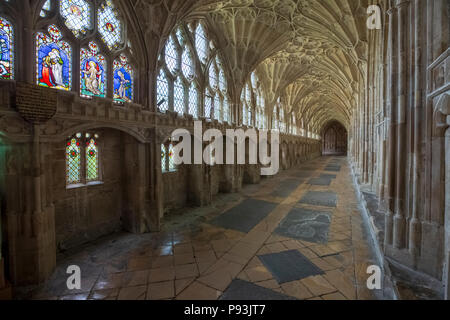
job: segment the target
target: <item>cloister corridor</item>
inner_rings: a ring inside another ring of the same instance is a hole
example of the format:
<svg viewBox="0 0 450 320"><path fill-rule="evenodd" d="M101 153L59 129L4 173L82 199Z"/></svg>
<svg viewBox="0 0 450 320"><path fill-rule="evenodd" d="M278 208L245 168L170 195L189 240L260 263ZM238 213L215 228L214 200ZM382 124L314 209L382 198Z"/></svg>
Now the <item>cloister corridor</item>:
<svg viewBox="0 0 450 320"><path fill-rule="evenodd" d="M57 269L45 285L33 290L26 289L22 298L83 300L88 299L181 299L188 300L231 299L235 300L258 299L376 299L378 293L367 289L367 267L378 263L370 246L346 157L321 157L284 172L278 176L267 179L259 185L247 185L242 192L218 196L210 206L183 210L167 217L164 229L159 233L140 235L122 234L103 238L92 244L64 253L59 257ZM259 258L272 254L291 254L300 253L306 273L302 279L291 281L288 276L295 272L295 265L288 266L287 270L281 270L276 266L272 270ZM66 287L66 270L69 265L77 265L89 276L83 277L82 288L74 292ZM216 220L224 213L235 217L239 212L240 220ZM253 284L270 291L257 290L248 285ZM300 212L300 219L287 217ZM302 201L314 192L316 197ZM308 270L308 264L316 267Z"/></svg>

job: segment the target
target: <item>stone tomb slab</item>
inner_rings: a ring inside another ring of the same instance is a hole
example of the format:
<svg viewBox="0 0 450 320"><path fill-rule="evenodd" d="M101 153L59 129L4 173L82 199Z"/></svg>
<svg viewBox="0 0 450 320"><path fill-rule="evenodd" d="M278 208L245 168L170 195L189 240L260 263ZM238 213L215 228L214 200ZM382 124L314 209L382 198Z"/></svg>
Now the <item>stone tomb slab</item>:
<svg viewBox="0 0 450 320"><path fill-rule="evenodd" d="M341 170L341 166L327 166L326 168L325 166L325 171L339 172Z"/></svg>
<svg viewBox="0 0 450 320"><path fill-rule="evenodd" d="M264 265L272 274L279 284L300 280L309 277L324 274L322 270L312 263L297 250L291 250L278 253L275 253L258 256L258 257Z"/></svg>
<svg viewBox="0 0 450 320"><path fill-rule="evenodd" d="M210 223L225 229L230 229L242 232L247 233L251 230L265 218L267 217L270 212L274 210L277 204L255 199L246 199L221 215L213 219Z"/></svg>
<svg viewBox="0 0 450 320"><path fill-rule="evenodd" d="M321 174L320 177L323 178L332 179L336 179L337 177L337 175L333 174Z"/></svg>
<svg viewBox="0 0 450 320"><path fill-rule="evenodd" d="M328 237L331 220L331 214L328 212L311 210L303 208L293 208L281 222L275 230L274 233L281 236L315 243L324 244L328 243Z"/></svg>
<svg viewBox="0 0 450 320"><path fill-rule="evenodd" d="M239 279L235 279L225 291L219 300L225 300L246 301L250 300L254 301L273 300L277 301L282 300L296 300L295 298L279 293L270 289L265 288L243 280Z"/></svg>
<svg viewBox="0 0 450 320"><path fill-rule="evenodd" d="M326 192L310 191L301 199L299 203L302 204L306 204L319 206L332 207L336 207L337 205L337 194L333 192Z"/></svg>
<svg viewBox="0 0 450 320"><path fill-rule="evenodd" d="M300 184L304 182L304 179L288 179L283 181L277 186L277 187L271 194L272 196L277 197L285 198L287 197L295 190L300 186Z"/></svg>
<svg viewBox="0 0 450 320"><path fill-rule="evenodd" d="M321 177L317 178L313 178L309 180L308 184L318 186L329 186L331 184L332 180L330 178L324 177Z"/></svg>

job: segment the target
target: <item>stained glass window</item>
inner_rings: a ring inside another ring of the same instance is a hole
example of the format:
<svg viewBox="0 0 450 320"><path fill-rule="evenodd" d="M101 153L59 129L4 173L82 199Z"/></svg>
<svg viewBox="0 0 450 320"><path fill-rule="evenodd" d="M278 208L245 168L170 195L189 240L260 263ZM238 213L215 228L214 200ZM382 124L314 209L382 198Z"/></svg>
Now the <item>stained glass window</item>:
<svg viewBox="0 0 450 320"><path fill-rule="evenodd" d="M174 111L180 113L180 114L184 114L184 88L180 78L178 77L174 85Z"/></svg>
<svg viewBox="0 0 450 320"><path fill-rule="evenodd" d="M110 50L117 49L122 39L122 27L118 17L117 11L115 9L111 0L105 0L101 5L98 10L98 29L100 33L103 40Z"/></svg>
<svg viewBox="0 0 450 320"><path fill-rule="evenodd" d="M171 35L166 43L165 52L165 59L167 67L171 73L175 73L175 72L177 68L177 54L175 44L173 39Z"/></svg>
<svg viewBox="0 0 450 320"><path fill-rule="evenodd" d="M107 73L106 60L102 55L98 53L98 47L96 43L90 41L89 45L89 49L82 48L80 52L80 87L82 96L93 96L106 97L106 89Z"/></svg>
<svg viewBox="0 0 450 320"><path fill-rule="evenodd" d="M68 43L62 40L61 33L57 27L51 24L48 29L48 35L41 33L37 33L36 38L36 74L37 84L41 86L66 90L71 90L72 75L71 77L72 59L72 53L71 48Z"/></svg>
<svg viewBox="0 0 450 320"><path fill-rule="evenodd" d="M9 80L14 78L14 38L13 29L10 23L5 18L0 17L0 79L5 79Z"/></svg>
<svg viewBox="0 0 450 320"><path fill-rule="evenodd" d="M159 75L157 79L157 101L158 107L161 112L164 112L168 110L168 97L169 89L167 80L165 72L161 68Z"/></svg>
<svg viewBox="0 0 450 320"><path fill-rule="evenodd" d="M167 161L167 157L166 146L163 144L161 144L161 161L162 171L163 173L167 171L166 168Z"/></svg>
<svg viewBox="0 0 450 320"><path fill-rule="evenodd" d="M207 59L207 54L208 42L206 38L205 33L203 26L199 23L196 30L195 35L195 44L197 52L199 58L202 63L206 63Z"/></svg>
<svg viewBox="0 0 450 320"><path fill-rule="evenodd" d="M42 17L46 17L51 8L51 0L47 0L44 4L41 11L40 12L40 16Z"/></svg>
<svg viewBox="0 0 450 320"><path fill-rule="evenodd" d="M169 171L174 171L176 170L176 166L174 160L174 148L172 144L171 145L170 143L168 152L169 151L168 155L169 161Z"/></svg>
<svg viewBox="0 0 450 320"><path fill-rule="evenodd" d="M81 179L81 152L80 143L77 138L73 138L67 142L66 151L66 174L67 184L73 184L80 183Z"/></svg>
<svg viewBox="0 0 450 320"><path fill-rule="evenodd" d="M98 152L97 143L92 137L91 139L89 139L86 145L86 181L91 182L89 181L94 181L98 180L99 176L98 161L99 160L98 156Z"/></svg>
<svg viewBox="0 0 450 320"><path fill-rule="evenodd" d="M126 55L121 54L119 59L114 60L113 64L114 76L114 100L119 103L132 102L133 98L133 71L131 67L128 63Z"/></svg>
<svg viewBox="0 0 450 320"><path fill-rule="evenodd" d="M60 13L64 20L67 27L73 32L76 37L83 35L85 35L88 29L91 29L91 9L87 1L83 0L60 0Z"/></svg>

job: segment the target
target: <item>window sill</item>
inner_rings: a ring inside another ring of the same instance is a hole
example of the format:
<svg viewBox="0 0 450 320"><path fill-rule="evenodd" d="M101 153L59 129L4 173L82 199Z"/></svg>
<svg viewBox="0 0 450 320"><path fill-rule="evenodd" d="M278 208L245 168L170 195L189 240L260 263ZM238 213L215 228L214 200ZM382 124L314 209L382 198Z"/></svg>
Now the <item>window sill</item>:
<svg viewBox="0 0 450 320"><path fill-rule="evenodd" d="M68 190L81 188L85 187L94 186L102 185L105 183L101 181L93 181L85 184L80 183L76 184L74 184L66 186L67 191Z"/></svg>

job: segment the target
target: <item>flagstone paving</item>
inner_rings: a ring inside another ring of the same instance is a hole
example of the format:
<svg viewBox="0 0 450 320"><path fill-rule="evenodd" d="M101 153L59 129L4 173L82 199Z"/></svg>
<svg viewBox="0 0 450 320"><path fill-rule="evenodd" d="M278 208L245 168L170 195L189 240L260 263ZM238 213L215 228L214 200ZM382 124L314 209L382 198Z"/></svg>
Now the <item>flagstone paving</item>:
<svg viewBox="0 0 450 320"><path fill-rule="evenodd" d="M19 288L17 293L20 298L80 300L92 299L97 300L148 300L167 299L190 300L212 300L236 296L236 288L244 287L246 299L254 293L256 298L260 296L279 298L338 300L351 299L376 299L376 293L367 289L367 267L376 263L368 242L346 158L323 157L308 162L298 168L282 172L274 177L263 179L261 185L245 186L240 194L220 194L211 206L205 208L187 209L180 215L169 215L161 232L141 235L127 234L116 234L60 255L57 269L46 283L38 287ZM275 253L280 253L284 260L283 272L287 274L301 274L295 280L281 283L275 267L270 271L260 257L276 257ZM67 269L68 265L78 265L81 270L82 284L79 290L67 290ZM325 212L330 221L315 220L306 223L291 213ZM235 211L239 208L246 208L254 203L269 211L246 220L246 213L256 215L250 210ZM311 185L306 178L331 180L329 185ZM223 217L227 212L237 219L242 215L243 227L239 228L239 221L232 223ZM294 263L300 257L307 270L302 273ZM293 226L286 225L291 217ZM327 171L334 168L332 177ZM287 231L280 236L280 228ZM292 254L295 250L302 255ZM290 226L294 231L289 234Z"/></svg>

